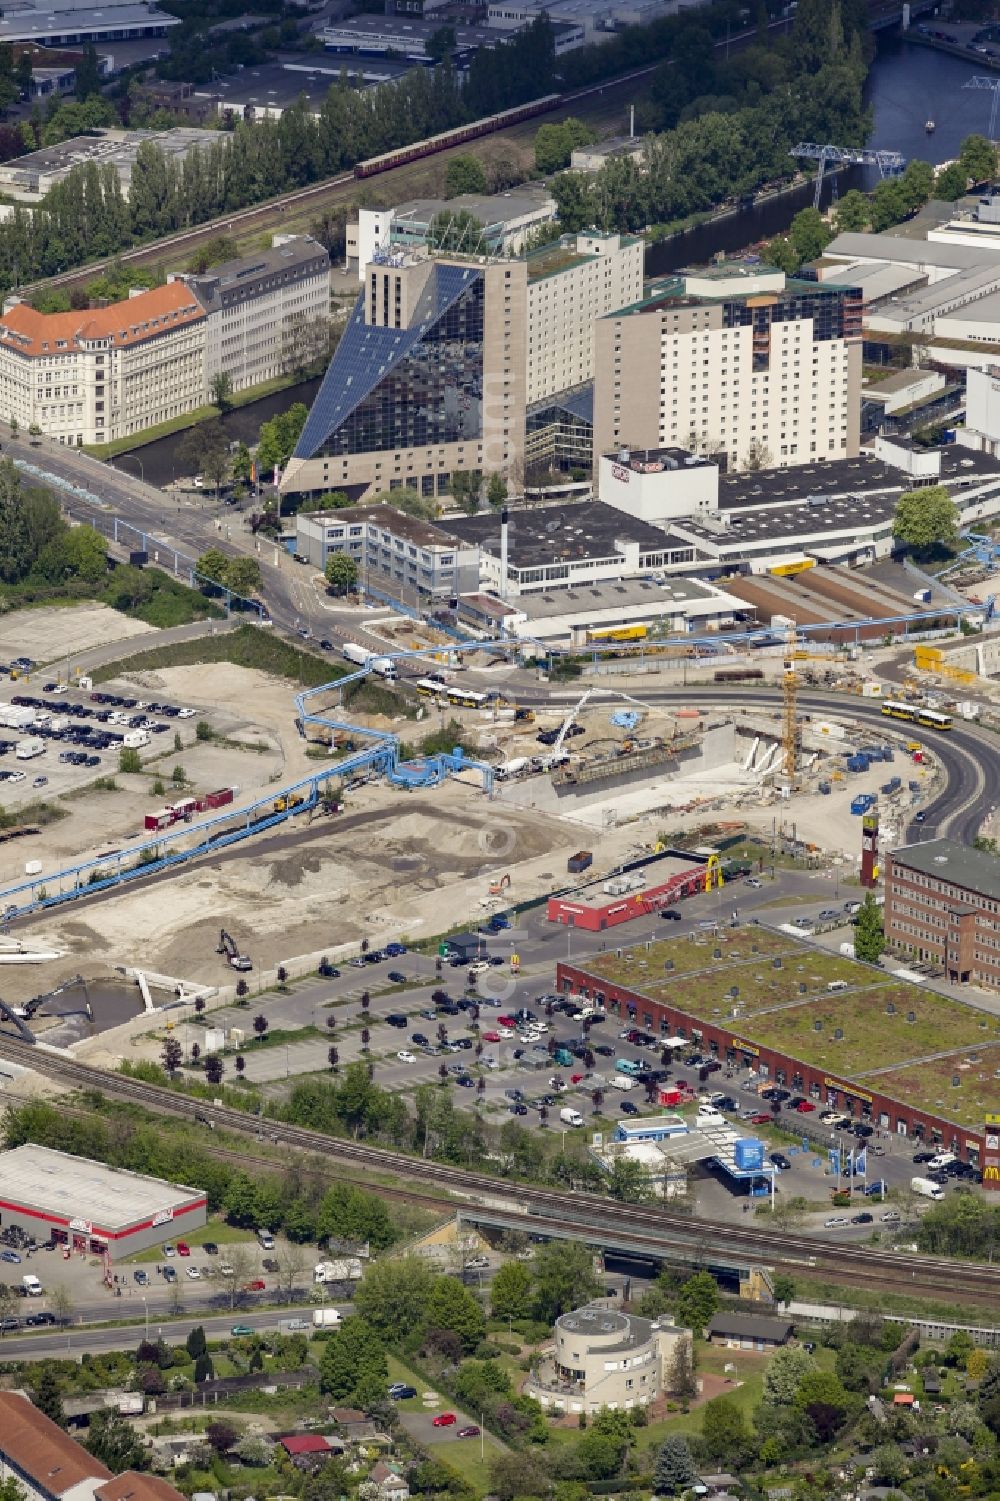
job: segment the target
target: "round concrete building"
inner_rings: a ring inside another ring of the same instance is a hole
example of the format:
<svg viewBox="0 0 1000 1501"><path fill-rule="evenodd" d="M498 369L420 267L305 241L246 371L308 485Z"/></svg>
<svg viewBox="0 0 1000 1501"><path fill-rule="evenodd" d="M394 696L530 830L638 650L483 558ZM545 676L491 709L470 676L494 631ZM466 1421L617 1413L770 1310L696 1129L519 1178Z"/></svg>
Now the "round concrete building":
<svg viewBox="0 0 1000 1501"><path fill-rule="evenodd" d="M692 1339L688 1330L593 1304L567 1313L556 1319L554 1341L525 1385L525 1391L547 1407L577 1413L649 1405L667 1389L678 1344Z"/></svg>

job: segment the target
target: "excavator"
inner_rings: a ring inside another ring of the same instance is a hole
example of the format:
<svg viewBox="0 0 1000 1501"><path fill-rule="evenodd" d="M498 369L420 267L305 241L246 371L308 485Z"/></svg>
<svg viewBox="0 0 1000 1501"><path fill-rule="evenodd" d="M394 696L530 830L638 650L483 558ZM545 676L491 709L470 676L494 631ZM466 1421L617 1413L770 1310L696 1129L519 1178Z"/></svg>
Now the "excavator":
<svg viewBox="0 0 1000 1501"><path fill-rule="evenodd" d="M220 933L220 940L217 949L217 953L225 955L231 967L238 971L251 971L253 967L250 957L241 953L233 937L224 928Z"/></svg>

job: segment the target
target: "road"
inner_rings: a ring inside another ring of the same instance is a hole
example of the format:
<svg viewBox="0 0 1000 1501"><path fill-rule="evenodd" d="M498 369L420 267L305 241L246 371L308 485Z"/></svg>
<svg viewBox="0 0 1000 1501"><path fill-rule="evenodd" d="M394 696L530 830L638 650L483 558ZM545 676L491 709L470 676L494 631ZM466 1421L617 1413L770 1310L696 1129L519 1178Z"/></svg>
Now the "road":
<svg viewBox="0 0 1000 1501"><path fill-rule="evenodd" d="M95 1354L133 1346L146 1335L146 1327L141 1318L128 1326L91 1327L77 1323L56 1333L19 1334L0 1336L0 1360L42 1360L48 1358L79 1357L84 1351ZM193 1328L201 1326L209 1338L227 1337L236 1325L255 1330L277 1330L290 1319L305 1319L311 1323L311 1310L299 1306L288 1309L273 1309L261 1312L240 1310L222 1315L196 1316L188 1314L175 1318L156 1317L151 1313L148 1326L148 1338L157 1339L162 1335L170 1342L181 1343ZM340 1312L350 1313L350 1305L341 1305Z"/></svg>

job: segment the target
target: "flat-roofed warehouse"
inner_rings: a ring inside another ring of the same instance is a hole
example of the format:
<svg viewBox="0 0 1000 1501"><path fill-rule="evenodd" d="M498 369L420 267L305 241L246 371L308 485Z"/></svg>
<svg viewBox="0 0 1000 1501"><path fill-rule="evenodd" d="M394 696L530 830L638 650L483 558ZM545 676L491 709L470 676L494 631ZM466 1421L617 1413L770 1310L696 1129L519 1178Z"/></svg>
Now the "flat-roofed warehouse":
<svg viewBox="0 0 1000 1501"><path fill-rule="evenodd" d="M207 1202L205 1192L32 1144L26 1144L0 1154L0 1223L5 1228L15 1225L36 1238L50 1238L82 1251L103 1251L106 1246L115 1261L177 1237L182 1238L207 1223Z"/></svg>

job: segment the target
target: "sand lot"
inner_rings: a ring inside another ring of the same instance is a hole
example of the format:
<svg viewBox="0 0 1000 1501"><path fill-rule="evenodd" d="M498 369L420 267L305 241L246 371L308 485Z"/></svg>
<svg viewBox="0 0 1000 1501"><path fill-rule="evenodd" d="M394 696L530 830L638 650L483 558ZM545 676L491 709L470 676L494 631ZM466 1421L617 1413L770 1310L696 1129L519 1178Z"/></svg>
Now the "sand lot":
<svg viewBox="0 0 1000 1501"><path fill-rule="evenodd" d="M487 892L489 878L499 870L514 870L514 896L548 888L579 841L579 831L553 818L496 807L475 790L452 782L424 794L402 794L381 786L364 788L341 815L294 826L190 866L171 879L157 878L32 921L24 931L64 951L62 960L5 973L9 997L38 993L71 973L106 973L112 965L136 965L209 984L230 982L233 974L216 952L220 927L228 928L259 969L369 935L383 938L394 932L420 937L464 920Z"/></svg>
<svg viewBox="0 0 1000 1501"><path fill-rule="evenodd" d="M17 611L0 620L0 662L25 655L37 663L72 663L72 656L102 646L142 635L155 634L155 628L102 605L81 603L64 607Z"/></svg>

